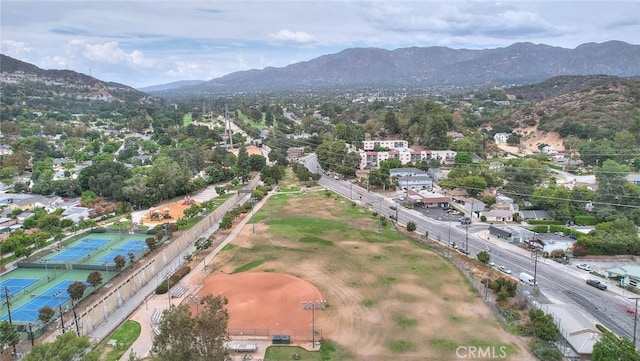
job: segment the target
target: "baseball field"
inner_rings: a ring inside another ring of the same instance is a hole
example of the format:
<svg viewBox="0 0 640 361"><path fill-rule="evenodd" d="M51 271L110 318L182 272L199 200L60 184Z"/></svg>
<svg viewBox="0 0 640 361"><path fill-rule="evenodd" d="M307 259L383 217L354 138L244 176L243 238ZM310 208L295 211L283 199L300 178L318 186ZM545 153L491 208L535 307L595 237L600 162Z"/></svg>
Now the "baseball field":
<svg viewBox="0 0 640 361"><path fill-rule="evenodd" d="M307 342L296 333L331 340L337 360L461 359L474 347L494 350L490 358L497 356L506 360L523 360L534 359L527 350L526 340L507 333L482 300L479 294L452 264L426 247L410 241L389 223L384 225L368 210L330 192L321 191L272 195L261 209L255 213L235 239L214 260L217 271L210 275L200 293L223 293L229 298L229 329L244 330L282 329ZM304 302L327 300L325 305L311 314Z"/></svg>

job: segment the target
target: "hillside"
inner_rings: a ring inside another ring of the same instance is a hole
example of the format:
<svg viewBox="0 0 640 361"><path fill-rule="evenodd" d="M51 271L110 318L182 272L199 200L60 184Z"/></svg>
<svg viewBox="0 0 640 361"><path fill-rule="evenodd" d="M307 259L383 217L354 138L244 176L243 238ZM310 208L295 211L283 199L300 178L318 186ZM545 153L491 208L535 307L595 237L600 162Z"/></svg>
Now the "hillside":
<svg viewBox="0 0 640 361"><path fill-rule="evenodd" d="M627 130L637 132L632 128L636 122L640 120L640 80L618 79L608 79L603 82L596 82L592 85L580 90L566 93L537 102L515 111L509 118L520 134L530 134L535 131L555 133L562 138L572 135L584 139L609 138L618 131ZM542 83L535 86L542 92L553 93L547 88L555 82L546 82L547 91ZM539 142L557 146L540 139Z"/></svg>
<svg viewBox="0 0 640 361"><path fill-rule="evenodd" d="M46 70L25 62L0 54L0 83L2 87L2 103L9 106L19 102L25 101L29 106L43 110L60 110L65 107L76 112L81 112L87 105L87 101L145 104L156 102L154 98L127 85L111 82L106 82L88 75L69 70Z"/></svg>

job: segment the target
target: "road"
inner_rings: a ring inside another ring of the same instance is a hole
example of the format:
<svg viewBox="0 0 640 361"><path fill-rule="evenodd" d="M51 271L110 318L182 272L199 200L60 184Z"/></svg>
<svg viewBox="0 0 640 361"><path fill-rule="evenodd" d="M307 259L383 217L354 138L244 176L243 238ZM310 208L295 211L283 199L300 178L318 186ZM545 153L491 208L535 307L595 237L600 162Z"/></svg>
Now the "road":
<svg viewBox="0 0 640 361"><path fill-rule="evenodd" d="M633 294L616 289L610 284L609 290L603 291L587 285L585 281L589 277L588 273L570 265L564 265L539 256L537 264L529 251L524 250L517 246L489 236L488 223L473 223L467 227L462 225L452 216L438 216L431 218L416 210L397 205L395 200L368 191L349 181L337 180L320 171L315 154L311 154L302 159L306 167L314 172L320 172L322 176L319 183L323 186L345 197L369 207L381 215L397 217L397 222L405 225L412 220L417 226L416 232L423 234L428 231L429 237L441 241L445 246L450 242L469 250L470 256L474 257L488 246L491 251L493 261L498 265L503 265L512 270L512 276L517 279L520 272L535 273L539 289L543 295L553 303L573 305L580 308L584 313L619 335L633 339L634 316L626 312L627 307L635 307L635 301L630 298Z"/></svg>

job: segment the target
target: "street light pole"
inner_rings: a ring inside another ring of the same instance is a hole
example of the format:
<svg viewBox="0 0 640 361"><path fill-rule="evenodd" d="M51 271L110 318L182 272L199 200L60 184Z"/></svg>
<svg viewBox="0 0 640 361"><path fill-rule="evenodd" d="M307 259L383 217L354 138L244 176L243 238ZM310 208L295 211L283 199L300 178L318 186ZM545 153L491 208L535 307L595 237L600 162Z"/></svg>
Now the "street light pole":
<svg viewBox="0 0 640 361"><path fill-rule="evenodd" d="M315 310L322 310L325 308L326 304L326 300L321 300L323 301L302 301L301 303L303 310L308 311L310 310L312 314L312 348L315 348Z"/></svg>

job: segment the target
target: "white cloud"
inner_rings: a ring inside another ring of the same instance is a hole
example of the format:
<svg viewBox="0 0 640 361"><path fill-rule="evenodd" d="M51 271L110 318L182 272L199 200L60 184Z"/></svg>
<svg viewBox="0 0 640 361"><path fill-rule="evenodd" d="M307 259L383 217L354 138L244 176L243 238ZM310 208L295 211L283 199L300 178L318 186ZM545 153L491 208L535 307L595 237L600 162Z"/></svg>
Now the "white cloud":
<svg viewBox="0 0 640 361"><path fill-rule="evenodd" d="M73 39L67 43L67 54L72 57L81 57L98 63L121 64L125 64L148 67L151 66L151 62L145 59L144 55L140 50L135 50L129 53L120 48L118 41L113 41L102 43L89 43L84 40Z"/></svg>
<svg viewBox="0 0 640 361"><path fill-rule="evenodd" d="M2 40L0 43L0 52L11 57L20 58L24 57L32 51L32 50L27 43L18 41L10 40Z"/></svg>
<svg viewBox="0 0 640 361"><path fill-rule="evenodd" d="M310 45L316 42L316 39L311 35L305 32L295 32L288 29L280 29L277 33L273 34L269 34L269 38L278 43L285 45L294 45L298 46L305 45Z"/></svg>

